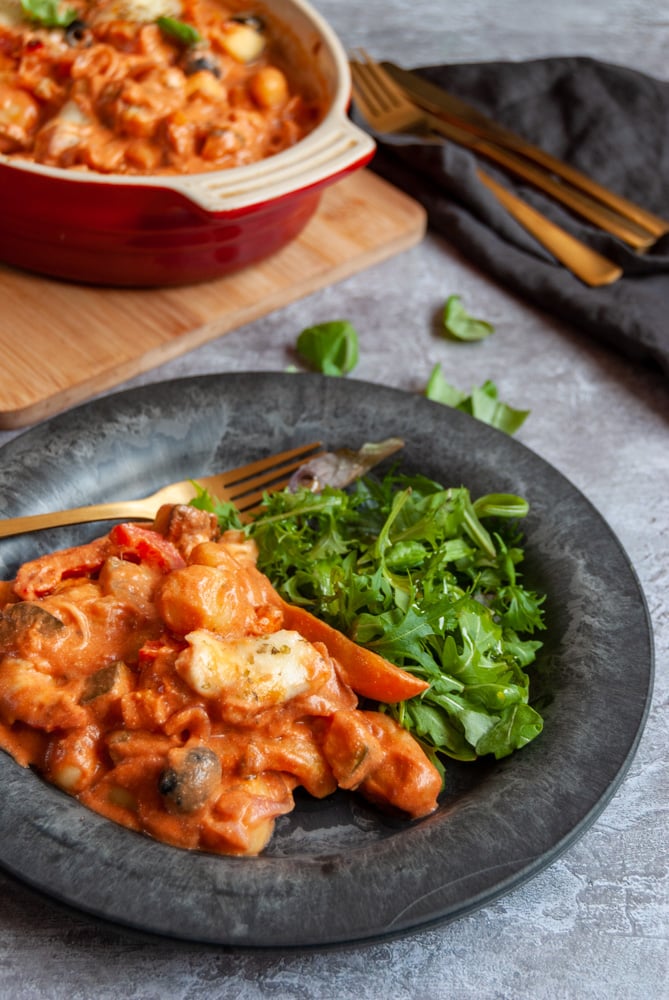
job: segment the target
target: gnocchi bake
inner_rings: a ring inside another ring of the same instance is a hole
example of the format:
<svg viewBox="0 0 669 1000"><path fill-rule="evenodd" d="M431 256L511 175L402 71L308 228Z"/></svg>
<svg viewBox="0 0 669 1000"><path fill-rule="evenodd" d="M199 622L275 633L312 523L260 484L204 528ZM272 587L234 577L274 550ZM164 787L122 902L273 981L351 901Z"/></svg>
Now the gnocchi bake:
<svg viewBox="0 0 669 1000"><path fill-rule="evenodd" d="M295 144L315 127L324 115L323 101L289 37L282 38L264 15L236 7L228 0L0 0L0 155L73 170L136 175L192 173L244 166L271 156Z"/></svg>
<svg viewBox="0 0 669 1000"><path fill-rule="evenodd" d="M24 766L31 766L60 789L111 820L175 846L233 855L255 855L266 847L278 817L292 811L297 786L320 799L340 789L356 792L381 808L413 820L435 811L442 777L416 740L378 706L382 702L396 703L423 693L428 684L362 647L300 607L286 603L257 568L255 543L238 531L219 532L214 516L189 506L165 506L151 525L119 524L94 542L42 556L21 566L15 579L0 584L0 746Z"/></svg>

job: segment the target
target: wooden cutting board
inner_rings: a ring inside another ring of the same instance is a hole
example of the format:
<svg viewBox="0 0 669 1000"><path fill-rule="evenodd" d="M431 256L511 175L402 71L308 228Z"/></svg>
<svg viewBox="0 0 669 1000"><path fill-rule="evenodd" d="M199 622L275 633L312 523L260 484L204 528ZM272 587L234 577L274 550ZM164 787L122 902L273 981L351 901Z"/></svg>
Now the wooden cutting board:
<svg viewBox="0 0 669 1000"><path fill-rule="evenodd" d="M127 290L80 286L36 276L0 265L0 429L16 429L43 419L189 351L209 341L416 244L425 233L426 219L423 207L374 174L363 169L325 190L318 211L298 239L268 260L243 271L203 284L176 288Z"/></svg>

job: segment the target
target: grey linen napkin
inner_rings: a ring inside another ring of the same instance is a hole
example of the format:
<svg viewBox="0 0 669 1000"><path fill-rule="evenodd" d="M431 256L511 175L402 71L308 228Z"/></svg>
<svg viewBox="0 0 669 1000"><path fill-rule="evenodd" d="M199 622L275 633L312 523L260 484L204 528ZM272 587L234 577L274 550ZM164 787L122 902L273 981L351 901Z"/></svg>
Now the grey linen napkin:
<svg viewBox="0 0 669 1000"><path fill-rule="evenodd" d="M669 371L669 235L642 254L576 216L530 186L450 142L425 146L407 138L375 135L379 148L371 167L421 202L428 212L430 225L503 285L629 357ZM416 72L471 103L499 122L620 194L669 220L669 84L633 70L583 57L562 57L522 62L500 62L424 67ZM623 267L624 275L616 284L596 289L588 288L557 263L503 208L475 176L478 163L512 190L558 224Z"/></svg>

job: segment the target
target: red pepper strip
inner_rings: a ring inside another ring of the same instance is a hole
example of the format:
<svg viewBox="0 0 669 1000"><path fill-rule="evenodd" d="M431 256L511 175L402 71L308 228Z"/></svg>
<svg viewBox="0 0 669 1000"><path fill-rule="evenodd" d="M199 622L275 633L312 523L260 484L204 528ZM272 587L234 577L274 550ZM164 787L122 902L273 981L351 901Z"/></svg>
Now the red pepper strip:
<svg viewBox="0 0 669 1000"><path fill-rule="evenodd" d="M54 552L25 563L19 568L14 586L15 593L23 600L30 600L50 594L61 581L68 578L93 575L99 570L108 554L108 539L103 537L86 544Z"/></svg>
<svg viewBox="0 0 669 1000"><path fill-rule="evenodd" d="M173 570L185 567L186 563L180 552L173 543L154 530L135 523L123 523L113 527L109 534L110 541L121 558L134 558L147 565L156 568L162 572L167 573Z"/></svg>
<svg viewBox="0 0 669 1000"><path fill-rule="evenodd" d="M298 632L310 642L322 642L339 665L342 678L358 695L381 702L395 703L420 694L428 688L429 684L389 662L378 654L359 645L334 628L314 616L303 608L284 602L284 627Z"/></svg>

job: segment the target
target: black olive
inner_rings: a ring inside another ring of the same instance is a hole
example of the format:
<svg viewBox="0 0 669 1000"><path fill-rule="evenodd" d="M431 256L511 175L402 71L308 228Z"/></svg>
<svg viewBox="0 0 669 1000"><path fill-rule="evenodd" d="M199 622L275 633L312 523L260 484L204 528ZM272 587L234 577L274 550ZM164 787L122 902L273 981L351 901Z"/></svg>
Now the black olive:
<svg viewBox="0 0 669 1000"><path fill-rule="evenodd" d="M215 77L220 78L222 74L220 66L213 57L202 55L194 55L187 59L183 67L185 75L192 75L198 72L205 71L212 73Z"/></svg>
<svg viewBox="0 0 669 1000"><path fill-rule="evenodd" d="M161 794L165 796L172 796L177 788L179 781L179 777L176 770L173 768L168 768L163 770L159 778L159 782L158 787Z"/></svg>
<svg viewBox="0 0 669 1000"><path fill-rule="evenodd" d="M265 22L260 16L253 14L245 14L240 14L234 15L229 18L230 21L248 26L259 32L263 32L265 29Z"/></svg>
<svg viewBox="0 0 669 1000"><path fill-rule="evenodd" d="M182 813L192 812L202 807L217 789L220 783L222 770L219 758L211 749L205 746L198 746L187 748L175 748L168 753L167 767L159 775L158 790L165 799L169 809Z"/></svg>
<svg viewBox="0 0 669 1000"><path fill-rule="evenodd" d="M87 47L92 44L92 37L86 24L78 19L74 19L67 27L65 33L66 42L71 46L78 46Z"/></svg>

